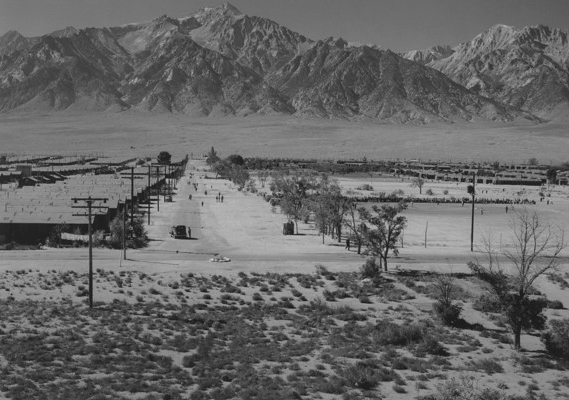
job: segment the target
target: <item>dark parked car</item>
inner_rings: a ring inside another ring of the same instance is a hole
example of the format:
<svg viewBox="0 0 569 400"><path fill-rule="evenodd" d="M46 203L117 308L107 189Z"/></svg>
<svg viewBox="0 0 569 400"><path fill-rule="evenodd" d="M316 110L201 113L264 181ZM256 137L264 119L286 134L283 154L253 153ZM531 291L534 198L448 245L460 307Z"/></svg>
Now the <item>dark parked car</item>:
<svg viewBox="0 0 569 400"><path fill-rule="evenodd" d="M175 238L178 239L186 239L191 238L191 231L190 227L187 227L183 225L180 225L176 226L172 226L170 230L170 235Z"/></svg>

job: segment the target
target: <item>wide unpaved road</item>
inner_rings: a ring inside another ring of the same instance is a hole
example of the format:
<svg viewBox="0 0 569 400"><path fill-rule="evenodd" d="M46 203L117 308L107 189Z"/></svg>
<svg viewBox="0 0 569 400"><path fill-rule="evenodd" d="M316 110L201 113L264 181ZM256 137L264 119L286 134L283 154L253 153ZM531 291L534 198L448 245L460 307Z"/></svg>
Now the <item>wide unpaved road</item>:
<svg viewBox="0 0 569 400"><path fill-rule="evenodd" d="M334 243L328 238L323 246L321 238L307 226L300 226L300 235L283 236L281 231L285 216L272 212L270 205L259 196L239 192L229 181L217 179L210 173L205 172L205 163L194 160L178 183L173 201L164 203L161 197L159 212L155 203L151 210L151 223L147 228L150 241L148 248L137 250L127 249L127 259L123 260L123 250L93 249L93 267L107 269L122 268L151 272L184 271L198 273L236 273L240 271L311 272L315 264L323 264L333 269L357 269L364 260L354 252L349 252L340 244ZM71 249L47 249L35 251L5 251L0 253L0 269L46 269L88 271L88 252L86 248ZM191 227L192 239L188 240L170 238L169 231L172 225L185 225ZM216 263L208 261L217 253L232 259L230 263ZM216 196L223 196L223 202L216 200Z"/></svg>

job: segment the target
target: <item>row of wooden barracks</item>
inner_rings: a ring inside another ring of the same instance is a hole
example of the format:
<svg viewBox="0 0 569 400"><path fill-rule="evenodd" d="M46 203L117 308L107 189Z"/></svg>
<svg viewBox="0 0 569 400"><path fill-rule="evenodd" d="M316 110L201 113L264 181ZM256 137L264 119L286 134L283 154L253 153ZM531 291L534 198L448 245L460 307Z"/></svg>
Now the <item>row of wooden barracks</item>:
<svg viewBox="0 0 569 400"><path fill-rule="evenodd" d="M117 214L126 208L131 209L133 201L139 215L144 215L149 202L163 201L156 197L171 193L177 179L182 175L188 160L188 156L169 165L158 166L155 161L142 164L136 159L110 159L81 160L81 164L61 162L53 165L43 165L38 162L12 165L9 170L0 170L0 243L42 244L57 225L66 225L66 231L84 234L88 233L88 218L77 214L85 213L86 209L75 208L83 203L73 199L98 198L107 200L94 202L92 209L92 230L108 232L110 224Z"/></svg>

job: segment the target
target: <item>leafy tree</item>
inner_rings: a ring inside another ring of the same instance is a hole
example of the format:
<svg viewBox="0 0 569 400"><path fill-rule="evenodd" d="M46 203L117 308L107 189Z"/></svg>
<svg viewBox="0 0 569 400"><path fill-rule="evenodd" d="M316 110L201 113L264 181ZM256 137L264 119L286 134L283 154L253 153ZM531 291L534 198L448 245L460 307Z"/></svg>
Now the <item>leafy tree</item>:
<svg viewBox="0 0 569 400"><path fill-rule="evenodd" d="M298 235L298 221L305 219L309 211L308 196L308 192L314 188L314 175L306 171L297 170L289 173L282 172L275 174L271 187L274 196L281 198L280 205L282 212L286 214L288 218L295 222L296 232Z"/></svg>
<svg viewBox="0 0 569 400"><path fill-rule="evenodd" d="M206 164L211 166L215 164L220 161L220 159L215 150L213 146L212 145L211 149L208 154L206 160Z"/></svg>
<svg viewBox="0 0 569 400"><path fill-rule="evenodd" d="M531 166L535 166L539 164L539 161L537 160L538 159L533 157L528 160L528 164Z"/></svg>
<svg viewBox="0 0 569 400"><path fill-rule="evenodd" d="M406 217L398 215L408 207L404 202L401 202L395 206L389 205L383 205L379 208L376 204L372 208L373 213L366 209L363 209L360 216L368 226L366 230L366 242L369 253L376 257L380 257L380 266L382 265L385 271L387 271L387 261L390 250L394 255L398 255L398 249L397 244L400 236L407 223Z"/></svg>
<svg viewBox="0 0 569 400"><path fill-rule="evenodd" d="M69 227L66 223L60 223L53 227L49 234L49 236L50 246L59 248L61 244L62 233L67 232L68 232L70 228Z"/></svg>
<svg viewBox="0 0 569 400"><path fill-rule="evenodd" d="M517 209L512 213L510 226L512 231L512 237L511 244L498 253L491 245L491 238L486 238L485 249L487 256L488 266L483 266L478 263L470 262L469 267L480 279L486 282L490 291L500 301L502 313L506 316L514 337L514 345L516 349L521 349L521 332L532 328L543 329L545 322L545 317L542 312L546 304L545 299L532 297L533 284L537 278L549 271L557 268L559 261L559 255L565 246L563 230L555 229L541 220L537 212L530 212L526 209ZM502 256L509 262L509 268L505 268L501 264L498 256Z"/></svg>
<svg viewBox="0 0 569 400"><path fill-rule="evenodd" d="M142 217L138 216L133 219L132 229L130 219L128 217L125 224L123 221L124 215L122 211L120 211L111 222L110 227L110 239L109 243L112 248L122 248L123 244L123 236L125 232L123 228L126 225L127 238L131 241L133 247L136 248L144 247L147 242L147 234Z"/></svg>
<svg viewBox="0 0 569 400"><path fill-rule="evenodd" d="M315 185L316 194L311 197L311 208L315 215L316 224L323 236L324 242L324 234L330 233L337 238L338 242L341 242L341 234L345 216L351 206L351 202L342 196L341 189L337 182L329 179L327 175L322 175L319 182Z"/></svg>
<svg viewBox="0 0 569 400"><path fill-rule="evenodd" d="M242 166L231 163L229 157L223 160L220 160L213 165L212 164L212 169L217 175L230 180L238 186L240 190L244 188L247 182L250 178L248 171Z"/></svg>
<svg viewBox="0 0 569 400"><path fill-rule="evenodd" d="M230 163L234 165L243 166L245 162L244 161L243 157L241 155L233 154L229 156L228 155L227 159Z"/></svg>
<svg viewBox="0 0 569 400"><path fill-rule="evenodd" d="M330 219L329 200L326 193L322 191L315 195L311 197L309 205L310 209L314 214L315 225L319 232L322 236L322 244L324 244L325 236L328 232L328 230L330 223Z"/></svg>
<svg viewBox="0 0 569 400"><path fill-rule="evenodd" d="M547 182L550 184L555 183L555 182L557 178L557 170L553 168L549 168L546 173Z"/></svg>
<svg viewBox="0 0 569 400"><path fill-rule="evenodd" d="M340 186L335 182L330 186L329 199L329 205L330 223L336 236L337 241L341 243L342 237L342 229L344 225L345 216L350 210L352 205L350 200L342 196Z"/></svg>
<svg viewBox="0 0 569 400"><path fill-rule="evenodd" d="M422 194L422 187L423 187L425 183L425 179L420 176L416 177L414 177L411 182L411 187L415 187L419 188L420 194Z"/></svg>
<svg viewBox="0 0 569 400"><path fill-rule="evenodd" d="M216 178L218 177L229 178L231 167L232 169L232 164L226 159L224 160L218 160L215 164L211 165L211 169L216 173Z"/></svg>
<svg viewBox="0 0 569 400"><path fill-rule="evenodd" d="M172 157L170 153L166 151L161 151L158 156L157 159L158 164L163 165L168 165L171 163L171 159Z"/></svg>
<svg viewBox="0 0 569 400"><path fill-rule="evenodd" d="M241 166L232 166L234 167L230 169L230 173L229 178L232 182L238 186L239 190L243 189L249 180L250 176L247 170Z"/></svg>

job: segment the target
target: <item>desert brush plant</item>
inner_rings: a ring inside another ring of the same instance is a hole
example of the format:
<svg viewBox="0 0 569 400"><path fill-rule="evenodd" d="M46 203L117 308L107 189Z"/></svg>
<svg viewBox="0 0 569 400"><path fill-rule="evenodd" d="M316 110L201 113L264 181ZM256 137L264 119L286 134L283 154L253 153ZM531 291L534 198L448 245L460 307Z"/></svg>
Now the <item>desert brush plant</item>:
<svg viewBox="0 0 569 400"><path fill-rule="evenodd" d="M457 288L451 276L444 274L440 274L435 276L432 284L436 301L433 305L433 309L438 317L444 325L455 326L459 320L462 309L462 306L454 301L456 297Z"/></svg>
<svg viewBox="0 0 569 400"><path fill-rule="evenodd" d="M554 320L549 322L550 328L542 336L542 340L545 345L547 351L554 356L569 359L569 319L563 319L561 320Z"/></svg>

